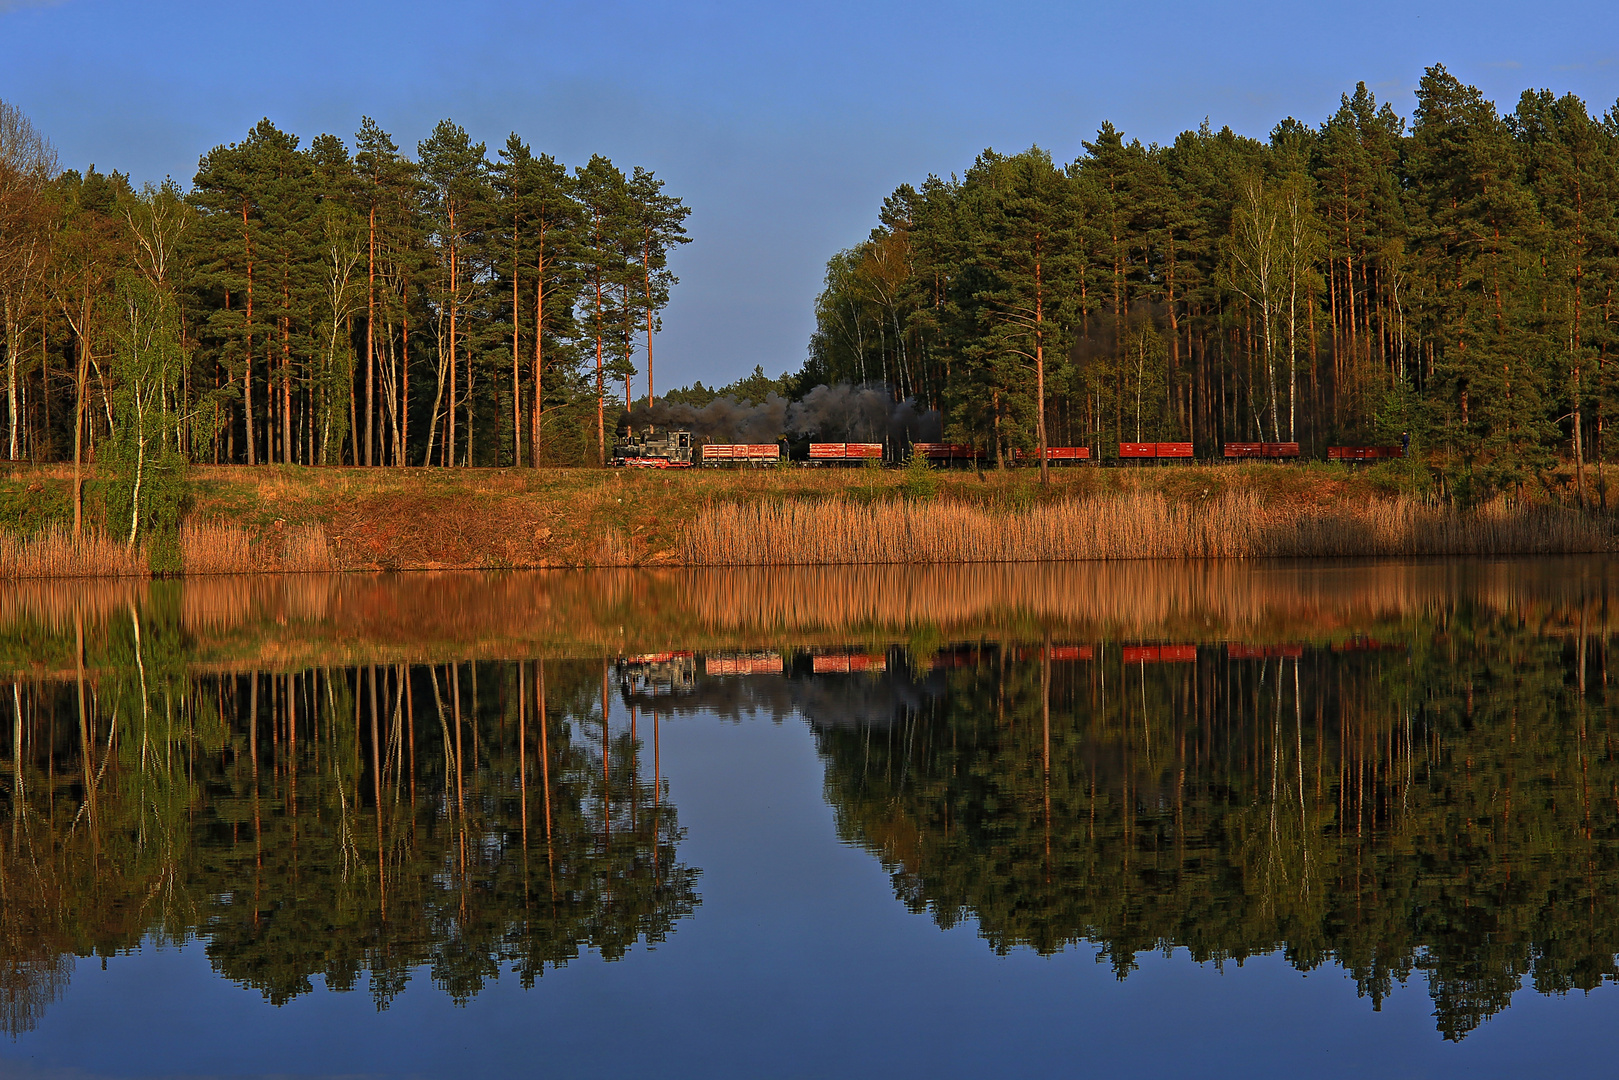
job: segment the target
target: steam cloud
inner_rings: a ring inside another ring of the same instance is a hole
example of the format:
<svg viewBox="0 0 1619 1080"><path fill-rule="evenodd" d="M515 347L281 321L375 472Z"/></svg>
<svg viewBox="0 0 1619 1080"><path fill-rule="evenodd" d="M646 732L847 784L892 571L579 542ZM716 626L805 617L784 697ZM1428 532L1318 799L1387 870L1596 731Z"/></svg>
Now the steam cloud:
<svg viewBox="0 0 1619 1080"><path fill-rule="evenodd" d="M701 440L720 443L773 443L786 427L788 404L781 396L771 393L758 405L744 404L731 397L718 398L700 409L687 404L659 401L649 408L644 400L635 404L629 414L629 424L636 432L650 425L662 429L688 430Z"/></svg>
<svg viewBox="0 0 1619 1080"><path fill-rule="evenodd" d="M895 403L887 388L879 384L817 386L799 402L790 403L774 393L758 404L744 404L731 397L718 398L703 408L661 401L649 408L643 400L630 410L629 423L636 431L648 426L692 431L697 438L716 443L769 443L785 433L807 436L821 442L885 442L896 445L919 441L939 441L943 424L937 410L921 408L913 397Z"/></svg>

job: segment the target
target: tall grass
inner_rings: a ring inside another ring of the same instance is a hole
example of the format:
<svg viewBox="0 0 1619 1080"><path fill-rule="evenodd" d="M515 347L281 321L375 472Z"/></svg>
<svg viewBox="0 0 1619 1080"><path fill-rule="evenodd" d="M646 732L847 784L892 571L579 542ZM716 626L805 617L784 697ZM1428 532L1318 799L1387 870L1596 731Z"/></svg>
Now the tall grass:
<svg viewBox="0 0 1619 1080"><path fill-rule="evenodd" d="M839 500L719 505L702 512L682 537L684 563L702 566L1029 562L1163 558L1336 557L1382 555L1509 555L1602 552L1616 548L1612 524L1555 508L1514 508L1500 502L1469 513L1403 499L1326 506L1266 504L1250 492L1233 492L1200 500L1172 502L1156 492L1138 492L1112 496L1088 496L1020 511L997 512L951 503L899 502L865 505Z"/></svg>
<svg viewBox="0 0 1619 1080"><path fill-rule="evenodd" d="M187 575L200 575L278 572L284 573L329 572L337 569L337 562L323 530L317 525L296 526L256 539L252 533L235 525L204 522L183 524L180 534L182 566ZM150 560L143 544L131 548L100 530L88 530L77 536L67 527L53 526L29 537L0 531L0 580L71 578L151 577Z"/></svg>
<svg viewBox="0 0 1619 1080"><path fill-rule="evenodd" d="M842 498L764 498L752 503L713 503L660 528L591 522L572 531L553 549L547 546L552 532L501 519L498 527L463 507L425 513L370 530L382 538L357 547L350 531L341 557L318 524L250 528L218 521L188 520L180 530L181 565L187 576L265 573L325 573L344 569L389 566L440 569L487 567L683 565L705 567L1014 563L1164 559L1452 555L1493 556L1607 552L1617 550L1615 519L1547 506L1513 506L1501 501L1467 513L1406 498L1291 502L1240 489L1204 498L1178 499L1149 491L1081 495L1036 505L979 505L947 498L869 502ZM150 576L150 559L96 530L76 537L62 527L27 536L0 532L0 580Z"/></svg>
<svg viewBox="0 0 1619 1080"><path fill-rule="evenodd" d="M129 548L100 530L86 531L77 536L66 526L53 526L31 536L0 533L0 579L104 577L150 577L150 568L146 553L142 547Z"/></svg>
<svg viewBox="0 0 1619 1080"><path fill-rule="evenodd" d="M181 529L182 564L187 575L205 575L277 572L286 573L329 572L338 568L324 532L318 525L297 526L257 540L252 533L238 526L214 522L186 522Z"/></svg>

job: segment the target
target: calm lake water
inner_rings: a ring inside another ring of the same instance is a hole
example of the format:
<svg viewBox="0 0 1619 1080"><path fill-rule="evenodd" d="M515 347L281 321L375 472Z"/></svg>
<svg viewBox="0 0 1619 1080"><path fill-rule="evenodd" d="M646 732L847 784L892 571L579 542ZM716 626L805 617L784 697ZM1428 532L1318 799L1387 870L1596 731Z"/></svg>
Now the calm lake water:
<svg viewBox="0 0 1619 1080"><path fill-rule="evenodd" d="M1544 561L364 576L5 586L0 603L0 1076L738 1076L1513 1076L1612 1073L1619 1031L1619 687L1608 686L1619 563L1568 558Z"/></svg>

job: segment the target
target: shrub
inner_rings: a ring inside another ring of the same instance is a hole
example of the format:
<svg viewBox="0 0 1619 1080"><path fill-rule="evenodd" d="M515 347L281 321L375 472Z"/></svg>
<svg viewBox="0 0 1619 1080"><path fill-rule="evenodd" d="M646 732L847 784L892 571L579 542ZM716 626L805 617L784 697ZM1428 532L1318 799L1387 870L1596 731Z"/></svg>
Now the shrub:
<svg viewBox="0 0 1619 1080"><path fill-rule="evenodd" d="M924 502L932 500L937 494L939 489L939 481L927 459L913 451L908 457L899 487L900 493L906 500L914 502Z"/></svg>

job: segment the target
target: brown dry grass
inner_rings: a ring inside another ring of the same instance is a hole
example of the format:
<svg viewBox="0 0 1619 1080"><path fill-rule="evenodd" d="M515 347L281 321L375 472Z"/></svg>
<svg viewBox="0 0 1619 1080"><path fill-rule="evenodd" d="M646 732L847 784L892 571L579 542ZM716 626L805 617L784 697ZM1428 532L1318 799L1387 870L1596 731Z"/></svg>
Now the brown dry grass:
<svg viewBox="0 0 1619 1080"><path fill-rule="evenodd" d="M1378 493L1371 471L1312 465L1058 470L1046 489L1029 470L981 473L940 470L938 497L922 504L905 501L899 471L786 469L658 474L619 470L312 469L295 467L206 467L196 470L194 507L181 536L182 565L187 575L297 572L710 565L803 565L1440 554L1505 555L1612 550L1614 519L1553 506L1493 507L1469 514ZM38 524L22 517L1 532L0 577L141 573L114 544L65 545L60 531L26 541ZM70 507L62 481L40 469L6 481L25 506Z"/></svg>
<svg viewBox="0 0 1619 1080"><path fill-rule="evenodd" d="M1237 558L1444 555L1490 556L1602 552L1616 547L1610 524L1556 508L1511 508L1501 502L1469 514L1401 498L1323 505L1264 503L1251 492L1228 492L1214 497L1177 503L1156 492L1081 497L1019 511L994 512L957 504L891 502L866 506L843 501L730 504L705 509L684 536L682 562L703 566L1030 562L1170 558L1221 559Z"/></svg>
<svg viewBox="0 0 1619 1080"><path fill-rule="evenodd" d="M328 572L338 568L323 529L317 525L304 525L272 531L269 535L257 535L236 525L214 522L186 522L181 529L182 564L187 575L205 575L259 573L295 573Z"/></svg>
<svg viewBox="0 0 1619 1080"><path fill-rule="evenodd" d="M0 532L0 579L105 577L150 577L150 569L145 550L138 546L132 550L99 530L87 531L76 537L68 527L50 527L30 537Z"/></svg>

